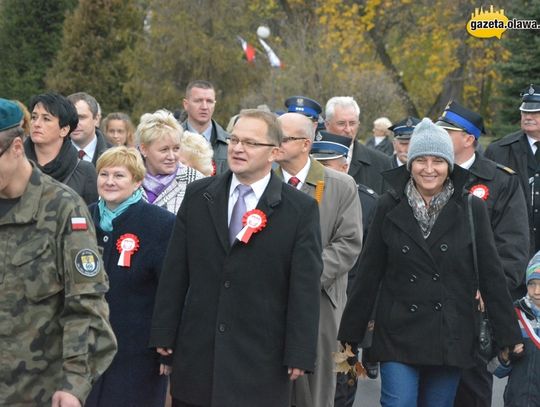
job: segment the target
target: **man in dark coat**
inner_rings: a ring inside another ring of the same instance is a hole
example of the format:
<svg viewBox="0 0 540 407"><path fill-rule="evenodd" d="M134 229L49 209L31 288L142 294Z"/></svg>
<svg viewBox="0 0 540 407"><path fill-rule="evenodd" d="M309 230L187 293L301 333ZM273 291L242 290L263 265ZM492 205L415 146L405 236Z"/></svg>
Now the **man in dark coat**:
<svg viewBox="0 0 540 407"><path fill-rule="evenodd" d="M522 103L520 107L521 115L521 130L508 135L501 139L492 143L486 150L485 156L505 166L509 167L517 173L527 206L529 218L530 242L530 257L540 249L540 184L538 180L540 176L540 151L537 144L540 140L540 86L530 85L522 94Z"/></svg>
<svg viewBox="0 0 540 407"><path fill-rule="evenodd" d="M498 253L502 262L508 288L514 300L522 297L526 291L524 283L526 269L529 257L529 243L528 220L525 200L519 185L519 180L514 171L490 160L477 153L476 148L479 138L484 131L483 118L479 115L452 101L446 108L436 124L447 130L453 142L455 163L470 171L470 176L465 189L483 199L486 203ZM493 378L483 362L472 368L464 370L459 385L454 405L458 407L464 406L491 407Z"/></svg>
<svg viewBox="0 0 540 407"><path fill-rule="evenodd" d="M337 135L346 136L353 140L347 160L349 164L349 173L355 180L359 184L366 185L380 195L384 189L381 172L391 168L391 162L389 157L382 153L368 148L359 142L356 138L360 122L359 121L360 109L353 97L332 97L327 103L325 108L326 128L329 132Z"/></svg>
<svg viewBox="0 0 540 407"><path fill-rule="evenodd" d="M321 243L318 207L313 198L285 184L270 170L283 135L274 114L253 110L241 112L232 134L228 151L229 170L220 176L207 178L190 184L178 214L159 284L149 344L163 354L172 354L174 359L171 386L174 406L272 407L289 406L291 381L315 368L319 313L320 277L322 272ZM239 226L240 217L245 221Z"/></svg>
<svg viewBox="0 0 540 407"><path fill-rule="evenodd" d="M213 160L215 165L217 175L221 174L228 169L227 158L227 139L229 135L212 117L214 112L216 101L216 96L213 84L207 81L201 80L194 80L189 83L186 88L185 97L183 100L183 106L187 115L187 119L182 123L183 129L202 135L211 145L214 152Z"/></svg>

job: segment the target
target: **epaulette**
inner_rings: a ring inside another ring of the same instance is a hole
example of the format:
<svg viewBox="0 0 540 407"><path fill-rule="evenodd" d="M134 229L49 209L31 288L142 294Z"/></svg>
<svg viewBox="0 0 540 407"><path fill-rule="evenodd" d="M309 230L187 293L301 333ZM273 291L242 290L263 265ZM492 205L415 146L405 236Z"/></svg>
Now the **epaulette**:
<svg viewBox="0 0 540 407"><path fill-rule="evenodd" d="M372 196L376 198L378 196L374 190L362 184L357 184L358 188L360 191Z"/></svg>
<svg viewBox="0 0 540 407"><path fill-rule="evenodd" d="M498 163L497 164L496 163L497 167L498 168L512 175L516 174L516 172L512 169L509 167L502 165Z"/></svg>

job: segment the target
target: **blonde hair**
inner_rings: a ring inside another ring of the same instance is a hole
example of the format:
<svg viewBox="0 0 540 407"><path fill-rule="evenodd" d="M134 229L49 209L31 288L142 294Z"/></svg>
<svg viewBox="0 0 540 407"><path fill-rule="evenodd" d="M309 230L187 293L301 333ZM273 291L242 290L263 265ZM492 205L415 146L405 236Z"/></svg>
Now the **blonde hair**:
<svg viewBox="0 0 540 407"><path fill-rule="evenodd" d="M209 142L204 137L199 134L187 131L185 131L181 140L180 149L181 157L185 160L185 164L197 170L205 175L212 175L213 171L212 156L213 158L213 150Z"/></svg>
<svg viewBox="0 0 540 407"><path fill-rule="evenodd" d="M134 181L139 182L143 180L146 173L146 169L140 153L136 148L123 146L118 146L107 149L98 159L96 165L96 170L98 174L103 168L118 166L126 167L133 177Z"/></svg>
<svg viewBox="0 0 540 407"><path fill-rule="evenodd" d="M148 146L158 139L168 136L178 139L177 140L180 144L183 133L183 129L170 111L164 109L160 109L153 113L147 113L142 115L135 134L138 146L142 144Z"/></svg>

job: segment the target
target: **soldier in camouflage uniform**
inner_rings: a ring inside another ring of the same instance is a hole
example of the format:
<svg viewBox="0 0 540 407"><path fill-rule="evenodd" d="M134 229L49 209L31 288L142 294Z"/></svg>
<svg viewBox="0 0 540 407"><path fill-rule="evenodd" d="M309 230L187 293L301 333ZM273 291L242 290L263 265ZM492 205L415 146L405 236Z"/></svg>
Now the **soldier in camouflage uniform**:
<svg viewBox="0 0 540 407"><path fill-rule="evenodd" d="M103 296L108 289L108 280L98 253L95 231L85 204L79 196L66 186L41 173L24 155L23 130L18 126L22 113L17 105L4 99L0 99L0 251L0 402L1 406L45 406L62 407L81 406L90 391L93 382L108 367L116 351L116 341L108 320L108 306Z"/></svg>

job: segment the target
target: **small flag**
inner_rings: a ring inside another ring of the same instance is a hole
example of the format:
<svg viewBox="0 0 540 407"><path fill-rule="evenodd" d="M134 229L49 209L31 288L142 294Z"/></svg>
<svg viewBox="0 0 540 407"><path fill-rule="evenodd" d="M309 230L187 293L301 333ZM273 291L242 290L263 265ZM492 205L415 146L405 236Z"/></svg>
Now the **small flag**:
<svg viewBox="0 0 540 407"><path fill-rule="evenodd" d="M278 68L282 68L283 66L280 59L279 58L272 49L263 39L259 38L259 40L267 55L271 66L274 67Z"/></svg>
<svg viewBox="0 0 540 407"><path fill-rule="evenodd" d="M71 224L72 230L87 230L88 228L87 222L86 218L82 217L72 217L71 220Z"/></svg>
<svg viewBox="0 0 540 407"><path fill-rule="evenodd" d="M254 63L256 55L256 51L254 47L243 39L242 37L238 36L237 37L243 49L248 63Z"/></svg>

